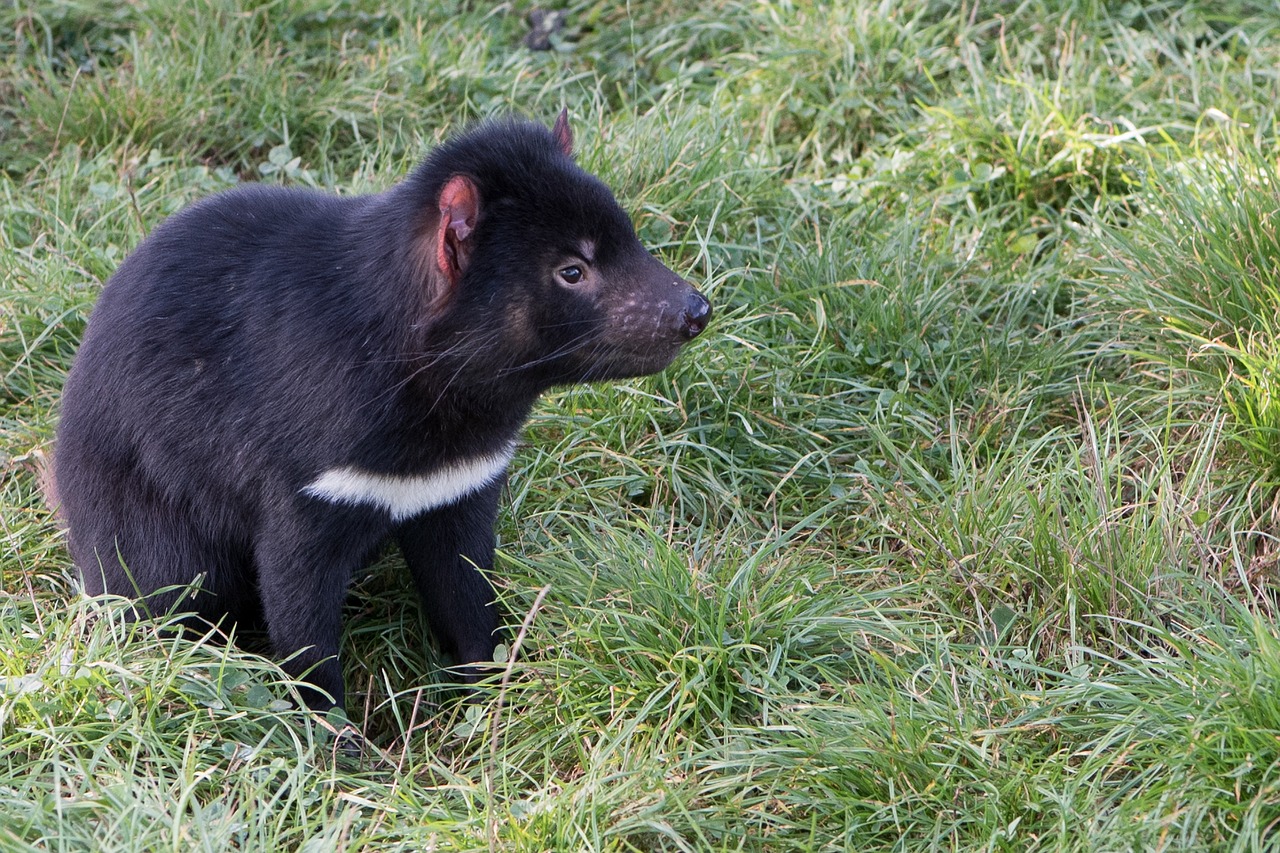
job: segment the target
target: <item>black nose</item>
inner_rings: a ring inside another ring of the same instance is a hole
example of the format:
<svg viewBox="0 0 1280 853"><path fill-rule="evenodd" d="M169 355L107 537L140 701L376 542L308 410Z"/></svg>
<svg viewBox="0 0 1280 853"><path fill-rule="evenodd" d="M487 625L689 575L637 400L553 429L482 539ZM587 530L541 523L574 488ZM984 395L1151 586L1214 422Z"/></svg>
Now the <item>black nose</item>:
<svg viewBox="0 0 1280 853"><path fill-rule="evenodd" d="M700 334L706 327L712 315L712 309L708 300L697 292L692 292L686 302L683 331L685 337L690 340Z"/></svg>

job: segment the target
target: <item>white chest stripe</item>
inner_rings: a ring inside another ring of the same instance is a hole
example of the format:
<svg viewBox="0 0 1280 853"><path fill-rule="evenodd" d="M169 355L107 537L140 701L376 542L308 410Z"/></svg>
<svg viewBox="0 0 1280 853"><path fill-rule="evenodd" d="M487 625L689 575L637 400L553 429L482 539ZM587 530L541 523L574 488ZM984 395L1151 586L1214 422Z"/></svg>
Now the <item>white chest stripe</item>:
<svg viewBox="0 0 1280 853"><path fill-rule="evenodd" d="M301 490L304 494L327 501L345 504L369 504L388 510L393 521L406 519L425 511L450 504L494 481L508 466L514 451L512 444L501 451L452 463L431 474L420 476L399 476L365 472L353 467L331 468Z"/></svg>

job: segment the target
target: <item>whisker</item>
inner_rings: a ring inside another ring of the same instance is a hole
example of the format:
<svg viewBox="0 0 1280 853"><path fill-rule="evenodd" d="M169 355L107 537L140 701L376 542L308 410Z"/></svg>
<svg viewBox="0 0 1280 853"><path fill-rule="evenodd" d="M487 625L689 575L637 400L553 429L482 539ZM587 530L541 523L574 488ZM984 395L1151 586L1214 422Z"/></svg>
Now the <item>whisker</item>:
<svg viewBox="0 0 1280 853"><path fill-rule="evenodd" d="M433 354L423 353L434 356L421 364L399 381L370 401L371 405L396 394L425 372L433 369L447 358L465 353L464 366L479 353L501 339L501 330L495 330L482 338L464 340L451 347ZM407 363L413 359L407 356L404 360L389 363ZM446 383L446 388L452 383Z"/></svg>
<svg viewBox="0 0 1280 853"><path fill-rule="evenodd" d="M566 343L554 351L527 362L523 362L505 370L499 375L509 375L515 372L537 366L573 353L589 345L601 341L595 331L588 331Z"/></svg>

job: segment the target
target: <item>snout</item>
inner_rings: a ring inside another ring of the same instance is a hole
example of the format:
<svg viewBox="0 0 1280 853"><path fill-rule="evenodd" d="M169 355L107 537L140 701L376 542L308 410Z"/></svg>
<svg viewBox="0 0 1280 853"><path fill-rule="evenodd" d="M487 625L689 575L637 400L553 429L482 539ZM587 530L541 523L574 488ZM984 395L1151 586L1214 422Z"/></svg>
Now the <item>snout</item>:
<svg viewBox="0 0 1280 853"><path fill-rule="evenodd" d="M646 254L641 263L645 274L619 278L620 287L603 292L600 299L606 309L600 341L608 345L601 363L592 363L591 378L618 378L656 373L670 364L686 344L703 333L710 321L713 311L710 302L689 283ZM591 351L600 354L600 348Z"/></svg>
<svg viewBox="0 0 1280 853"><path fill-rule="evenodd" d="M695 290L691 290L685 303L681 333L686 340L691 340L700 334L707 326L712 316L712 308L708 300Z"/></svg>

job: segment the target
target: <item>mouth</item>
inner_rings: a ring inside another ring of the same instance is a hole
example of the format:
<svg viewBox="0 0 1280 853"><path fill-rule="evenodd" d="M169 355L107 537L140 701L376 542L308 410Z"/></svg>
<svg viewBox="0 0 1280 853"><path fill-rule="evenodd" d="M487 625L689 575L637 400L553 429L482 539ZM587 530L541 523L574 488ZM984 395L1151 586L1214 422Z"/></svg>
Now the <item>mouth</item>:
<svg viewBox="0 0 1280 853"><path fill-rule="evenodd" d="M599 361L591 367L592 377L620 379L638 377L658 373L674 362L683 347L683 341L651 341L650 345L642 348L631 346L616 346L601 354Z"/></svg>

